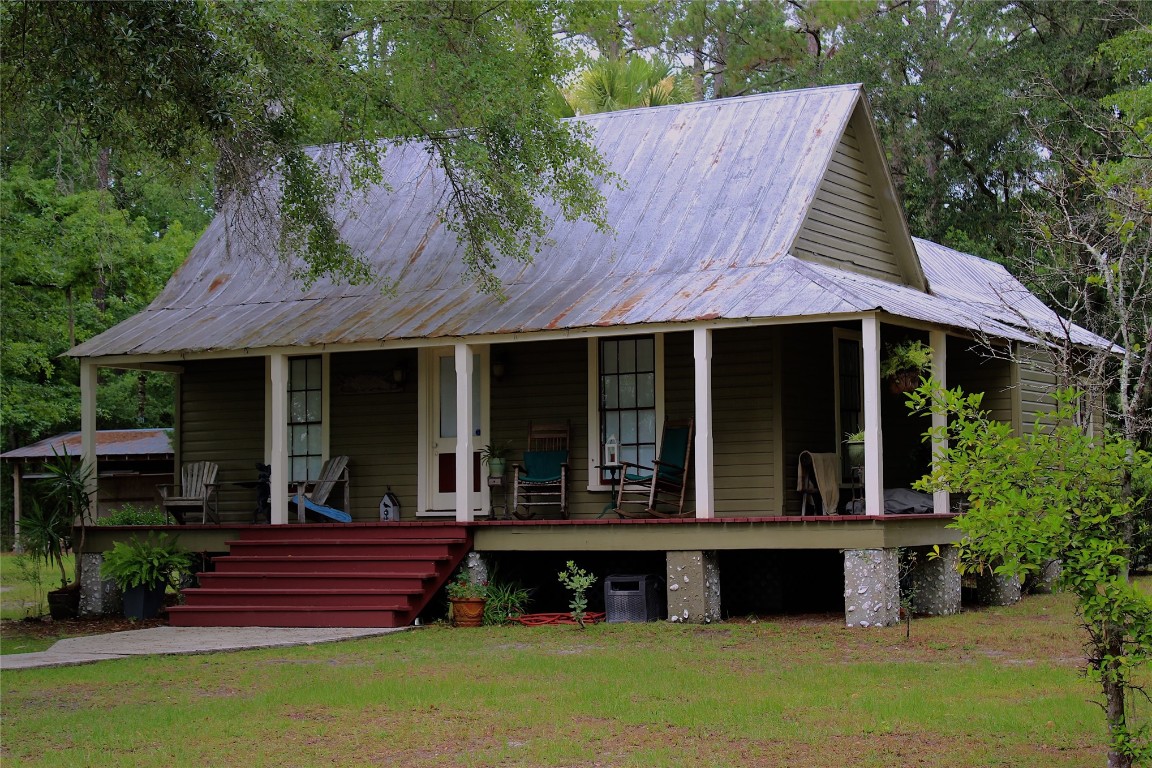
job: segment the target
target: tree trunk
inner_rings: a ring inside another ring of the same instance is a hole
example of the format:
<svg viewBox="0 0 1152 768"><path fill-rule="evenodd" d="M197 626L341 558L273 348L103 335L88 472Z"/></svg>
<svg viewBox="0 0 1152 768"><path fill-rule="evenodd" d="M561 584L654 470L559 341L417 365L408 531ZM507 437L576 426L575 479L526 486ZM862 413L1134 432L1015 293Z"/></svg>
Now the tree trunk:
<svg viewBox="0 0 1152 768"><path fill-rule="evenodd" d="M1107 768L1131 768L1133 764L1132 758L1117 751L1115 746L1120 736L1126 737L1126 703L1125 696L1127 683L1124 669L1117 662L1110 662L1103 665L1102 672L1102 686L1105 699L1105 712L1111 740L1107 758ZM1106 642L1107 654L1115 659L1123 656L1124 650L1122 646L1123 628L1115 625L1107 626L1108 638Z"/></svg>

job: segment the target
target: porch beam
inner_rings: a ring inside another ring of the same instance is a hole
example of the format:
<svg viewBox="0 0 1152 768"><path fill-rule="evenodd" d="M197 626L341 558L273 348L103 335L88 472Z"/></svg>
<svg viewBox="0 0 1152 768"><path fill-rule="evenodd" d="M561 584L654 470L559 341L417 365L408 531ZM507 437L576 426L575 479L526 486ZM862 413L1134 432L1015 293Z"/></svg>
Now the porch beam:
<svg viewBox="0 0 1152 768"><path fill-rule="evenodd" d="M932 349L932 376L942 387L947 388L947 334L942 330L934 329L929 332L929 344ZM950 493L945 490L938 490L933 493L934 507L934 513L943 514L949 512L950 502ZM948 449L948 438L938 438L933 440L933 468L935 468L939 455ZM947 414L934 412L931 415L931 426L933 430L942 432L947 425Z"/></svg>
<svg viewBox="0 0 1152 768"><path fill-rule="evenodd" d="M81 418L81 444L80 467L89 469L85 482L90 501L90 505L87 514L89 518L94 520L98 507L97 440L96 429L98 378L98 366L90 360L82 360L80 368Z"/></svg>
<svg viewBox="0 0 1152 768"><path fill-rule="evenodd" d="M289 360L284 354L273 354L268 357L268 390L266 394L267 435L266 460L270 467L270 522L274 525L284 525L288 523L289 481L287 442L288 390Z"/></svg>
<svg viewBox="0 0 1152 768"><path fill-rule="evenodd" d="M711 363L712 359L712 331L704 326L693 329L695 412L696 427L695 438L695 514L696 518L711 518L715 516L713 424Z"/></svg>
<svg viewBox="0 0 1152 768"><path fill-rule="evenodd" d="M467 522L473 519L471 499L471 490L473 486L472 447L472 378L473 356L471 347L465 343L455 343L454 353L456 380L456 435L455 486L456 520L460 522Z"/></svg>
<svg viewBox="0 0 1152 768"><path fill-rule="evenodd" d="M878 318L874 315L862 319L865 447L865 463L864 474L866 515L879 515L883 514L883 447L881 422L880 379L880 323Z"/></svg>

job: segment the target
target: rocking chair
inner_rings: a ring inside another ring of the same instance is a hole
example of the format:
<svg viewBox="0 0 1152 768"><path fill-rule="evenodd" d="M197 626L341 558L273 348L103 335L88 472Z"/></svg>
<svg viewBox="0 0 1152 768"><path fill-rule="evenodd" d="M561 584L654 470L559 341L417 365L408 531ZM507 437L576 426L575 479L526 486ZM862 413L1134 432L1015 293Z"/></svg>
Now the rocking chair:
<svg viewBox="0 0 1152 768"><path fill-rule="evenodd" d="M349 456L335 456L328 459L323 465L316 481L309 483L295 483L290 491L289 503L297 508L298 522L305 522L306 512L332 521L348 523L352 520L349 510L349 475L347 467L349 460ZM343 483L343 510L327 505L328 498L337 483Z"/></svg>
<svg viewBox="0 0 1152 768"><path fill-rule="evenodd" d="M647 467L622 461L622 478L617 490L616 511L619 516L631 518L656 517L670 518L687 516L692 513L685 510L685 498L694 432L694 420L666 420L659 450L659 458L653 462L656 467ZM670 511L657 507L661 505L674 508Z"/></svg>
<svg viewBox="0 0 1152 768"><path fill-rule="evenodd" d="M525 520L534 517L536 507L558 507L561 518L568 519L567 497L566 493L570 440L570 426L567 422L546 424L529 424L528 449L524 452L522 464L513 464L512 512L517 518Z"/></svg>

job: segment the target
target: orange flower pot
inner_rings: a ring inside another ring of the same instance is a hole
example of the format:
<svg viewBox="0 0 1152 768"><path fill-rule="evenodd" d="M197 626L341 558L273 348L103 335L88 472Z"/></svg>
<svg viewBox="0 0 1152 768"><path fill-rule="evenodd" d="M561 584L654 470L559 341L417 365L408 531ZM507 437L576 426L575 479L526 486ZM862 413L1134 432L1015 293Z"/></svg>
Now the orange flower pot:
<svg viewBox="0 0 1152 768"><path fill-rule="evenodd" d="M453 624L458 627L478 627L482 625L486 598L451 598Z"/></svg>

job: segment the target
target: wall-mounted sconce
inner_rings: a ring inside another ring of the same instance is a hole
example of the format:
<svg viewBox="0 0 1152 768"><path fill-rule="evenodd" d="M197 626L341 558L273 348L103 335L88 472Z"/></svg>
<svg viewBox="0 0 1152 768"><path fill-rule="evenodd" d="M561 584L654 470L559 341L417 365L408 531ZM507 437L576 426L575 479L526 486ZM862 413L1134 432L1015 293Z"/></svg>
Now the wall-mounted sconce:
<svg viewBox="0 0 1152 768"><path fill-rule="evenodd" d="M404 367L398 364L393 370L389 391L396 392L404 391L404 386L406 379L406 371Z"/></svg>
<svg viewBox="0 0 1152 768"><path fill-rule="evenodd" d="M506 371L504 354L500 353L494 353L491 362L491 373L494 380L498 382L502 380Z"/></svg>

